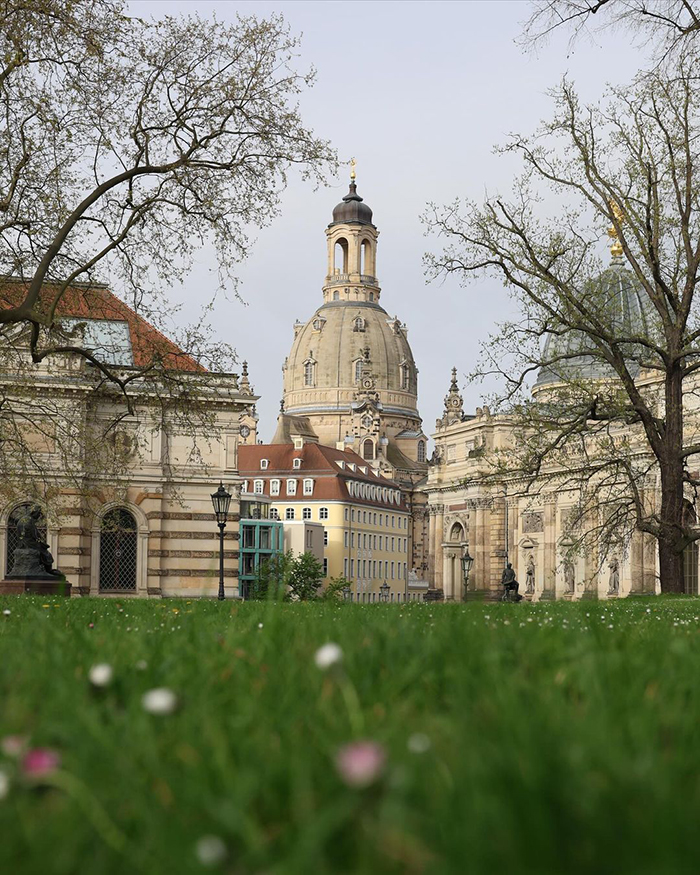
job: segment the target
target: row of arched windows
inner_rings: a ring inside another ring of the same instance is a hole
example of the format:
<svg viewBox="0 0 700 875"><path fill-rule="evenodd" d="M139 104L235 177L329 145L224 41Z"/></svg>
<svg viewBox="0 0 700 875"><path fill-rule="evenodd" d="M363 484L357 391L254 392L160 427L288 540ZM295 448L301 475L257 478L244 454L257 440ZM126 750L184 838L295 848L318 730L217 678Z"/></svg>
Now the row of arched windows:
<svg viewBox="0 0 700 875"><path fill-rule="evenodd" d="M137 587L137 523L131 512L124 508L112 508L103 515L100 524L99 547L99 592L124 592L135 591ZM6 573L11 572L18 543L17 525L21 518L29 514L33 505L26 503L14 508L8 516L6 546ZM47 541L47 526L43 512L37 523L38 534L43 540Z"/></svg>
<svg viewBox="0 0 700 875"><path fill-rule="evenodd" d="M334 274L346 274L350 273L348 259L349 246L346 238L339 238L335 244L334 251L333 270ZM374 250L372 242L368 239L363 239L360 244L360 274L374 276L375 270Z"/></svg>

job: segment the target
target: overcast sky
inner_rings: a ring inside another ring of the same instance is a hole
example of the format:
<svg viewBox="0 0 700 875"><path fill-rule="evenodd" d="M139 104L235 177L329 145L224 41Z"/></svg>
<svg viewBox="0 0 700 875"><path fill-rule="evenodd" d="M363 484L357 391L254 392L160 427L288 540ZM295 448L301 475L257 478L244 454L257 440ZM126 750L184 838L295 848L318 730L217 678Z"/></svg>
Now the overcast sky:
<svg viewBox="0 0 700 875"><path fill-rule="evenodd" d="M546 91L568 73L587 101L599 99L607 82L629 82L644 59L624 32L579 42L572 54L563 34L533 56L514 45L530 3L499 0L436 2L298 2L177 0L133 0L130 10L141 17L191 12L231 20L238 13L262 16L281 11L295 32L303 34L300 62L318 69L317 85L301 99L303 117L318 135L331 139L343 160L356 156L358 191L372 209L380 234L376 266L385 310L406 322L419 374L419 406L428 435L441 412L452 365L458 366L466 410L473 410L485 390L477 385L465 386L465 378L478 361L478 346L503 316L509 301L497 282L462 288L454 281L425 286L422 255L435 242L425 237L419 218L427 202L446 203L458 196L481 200L485 192L507 192L520 162L493 155L491 149L512 131L531 132L551 111ZM321 288L326 272L326 229L333 208L347 191L347 172L329 187L318 191L294 178L284 195L281 216L259 233L251 257L240 267L240 291L247 304L221 300L216 313L217 331L249 362L250 376L260 400L260 438L271 440L282 391L281 365L292 344L294 319L308 320L322 301ZM210 298L212 258L204 251L178 298L197 303Z"/></svg>

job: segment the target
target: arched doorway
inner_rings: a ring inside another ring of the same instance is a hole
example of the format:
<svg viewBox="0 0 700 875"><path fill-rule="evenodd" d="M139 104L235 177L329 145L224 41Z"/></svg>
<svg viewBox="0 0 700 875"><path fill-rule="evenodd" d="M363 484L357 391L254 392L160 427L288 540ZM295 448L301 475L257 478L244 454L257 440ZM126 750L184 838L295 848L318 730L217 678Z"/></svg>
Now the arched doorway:
<svg viewBox="0 0 700 875"><path fill-rule="evenodd" d="M107 512L102 520L100 534L99 588L101 592L127 592L136 590L137 582L137 526L133 515L124 508L116 508Z"/></svg>
<svg viewBox="0 0 700 875"><path fill-rule="evenodd" d="M18 541L17 523L24 516L28 516L35 504L25 503L14 508L9 515L7 526L6 555L6 574L11 571L14 563L14 556ZM43 512L37 521L37 528L40 538L45 541L47 540L47 528L45 518Z"/></svg>

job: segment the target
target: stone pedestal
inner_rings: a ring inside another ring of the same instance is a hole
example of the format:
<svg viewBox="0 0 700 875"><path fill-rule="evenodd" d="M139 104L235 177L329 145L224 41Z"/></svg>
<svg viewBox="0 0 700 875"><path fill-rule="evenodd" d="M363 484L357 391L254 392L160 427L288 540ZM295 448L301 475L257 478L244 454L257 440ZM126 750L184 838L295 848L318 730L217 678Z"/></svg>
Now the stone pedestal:
<svg viewBox="0 0 700 875"><path fill-rule="evenodd" d="M72 587L66 580L65 576L59 572L51 573L41 563L41 551L36 547L18 547L15 551L12 569L4 580L0 582L0 594L9 595L31 594L49 596L70 596Z"/></svg>
<svg viewBox="0 0 700 875"><path fill-rule="evenodd" d="M38 579L6 579L0 582L0 595L18 595L25 594L51 596L70 596L72 587L63 576L51 576Z"/></svg>

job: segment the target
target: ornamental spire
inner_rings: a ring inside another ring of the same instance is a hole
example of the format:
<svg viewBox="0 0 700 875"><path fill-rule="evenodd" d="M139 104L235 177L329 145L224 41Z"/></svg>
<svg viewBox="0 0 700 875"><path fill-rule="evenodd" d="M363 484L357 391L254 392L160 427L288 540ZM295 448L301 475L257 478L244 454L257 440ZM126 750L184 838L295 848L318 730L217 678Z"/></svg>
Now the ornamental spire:
<svg viewBox="0 0 700 875"><path fill-rule="evenodd" d="M607 232L609 237L613 240L610 251L613 258L620 258L623 254L623 250L616 227L614 224L609 227ZM618 223L622 224L624 220L624 214L620 206L614 201L611 198L608 203L615 219Z"/></svg>

